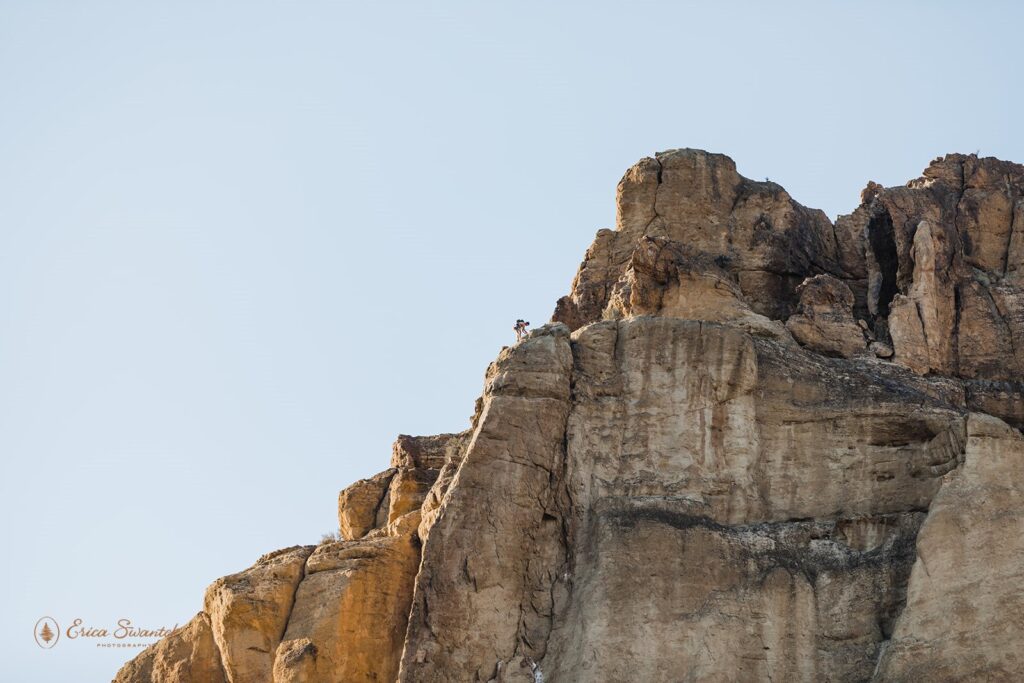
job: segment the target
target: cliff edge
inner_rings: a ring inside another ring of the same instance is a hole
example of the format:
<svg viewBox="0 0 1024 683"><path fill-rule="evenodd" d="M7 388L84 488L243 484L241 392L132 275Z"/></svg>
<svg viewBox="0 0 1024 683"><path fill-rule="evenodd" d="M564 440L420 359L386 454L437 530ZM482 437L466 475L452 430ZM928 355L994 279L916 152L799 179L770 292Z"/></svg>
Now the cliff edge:
<svg viewBox="0 0 1024 683"><path fill-rule="evenodd" d="M1024 167L995 159L953 154L934 160L920 177L896 188L869 183L855 212L835 220L795 202L779 184L744 179L727 156L681 148L643 159L627 171L617 189L617 229L599 231L552 321L501 353L486 371L483 393L467 431L428 437L399 436L387 471L351 485L339 494L339 541L281 549L208 587L202 609L186 627L145 650L121 669L115 683L435 681L1017 681L1024 675L1024 511L1024 207Z"/></svg>

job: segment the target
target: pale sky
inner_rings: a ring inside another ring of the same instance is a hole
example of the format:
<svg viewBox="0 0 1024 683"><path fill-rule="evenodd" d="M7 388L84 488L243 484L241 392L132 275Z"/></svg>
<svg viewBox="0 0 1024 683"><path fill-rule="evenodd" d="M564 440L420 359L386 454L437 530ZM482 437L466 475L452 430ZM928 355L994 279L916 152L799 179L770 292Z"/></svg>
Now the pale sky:
<svg viewBox="0 0 1024 683"><path fill-rule="evenodd" d="M943 152L972 152L1024 161L1021 4L1006 2L607 3L601 2L121 2L6 0L0 3L0 359L4 616L0 623L5 681L108 681L133 650L104 650L68 640L45 652L32 639L33 625L43 615L106 626L123 617L151 627L184 623L200 609L205 585L279 547L313 542L335 527L338 489L387 467L391 442L398 433L427 434L465 429L488 362L511 340L516 317L542 324L564 292L596 230L614 225L614 186L629 164L660 149L694 147L730 154L747 177L778 181L800 202L834 215L852 211L867 180L901 185Z"/></svg>

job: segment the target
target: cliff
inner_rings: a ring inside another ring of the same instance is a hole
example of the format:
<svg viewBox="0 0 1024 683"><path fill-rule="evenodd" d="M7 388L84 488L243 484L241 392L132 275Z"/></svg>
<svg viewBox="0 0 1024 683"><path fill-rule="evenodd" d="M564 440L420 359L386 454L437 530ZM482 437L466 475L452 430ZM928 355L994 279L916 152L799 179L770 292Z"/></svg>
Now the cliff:
<svg viewBox="0 0 1024 683"><path fill-rule="evenodd" d="M397 439L388 471L350 486L339 495L340 541L278 550L208 587L202 611L181 631L144 651L117 674L118 683L162 682L477 681L1007 681L1024 679L1024 540L1024 273L1024 167L990 158L952 154L933 161L920 178L890 189L869 182L856 211L835 221L796 202L778 184L746 180L728 157L685 148L647 157L628 170L617 188L617 229L599 231L553 321L501 353L489 368L470 428L461 433Z"/></svg>

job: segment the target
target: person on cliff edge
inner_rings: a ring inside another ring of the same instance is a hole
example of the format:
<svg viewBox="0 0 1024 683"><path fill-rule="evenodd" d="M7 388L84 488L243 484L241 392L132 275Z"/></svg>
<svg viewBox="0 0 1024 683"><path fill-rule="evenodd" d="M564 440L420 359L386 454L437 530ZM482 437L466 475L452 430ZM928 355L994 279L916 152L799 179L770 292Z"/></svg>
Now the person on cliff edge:
<svg viewBox="0 0 1024 683"><path fill-rule="evenodd" d="M525 335L527 331L527 327L530 323L521 319L517 319L516 323L514 327L514 331L516 335L516 339L517 343L521 341Z"/></svg>

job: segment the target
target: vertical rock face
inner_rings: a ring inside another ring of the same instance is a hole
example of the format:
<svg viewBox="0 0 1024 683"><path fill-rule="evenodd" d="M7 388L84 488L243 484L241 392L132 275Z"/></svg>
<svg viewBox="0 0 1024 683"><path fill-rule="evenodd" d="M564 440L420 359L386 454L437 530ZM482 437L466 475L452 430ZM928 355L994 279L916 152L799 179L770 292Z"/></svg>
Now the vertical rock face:
<svg viewBox="0 0 1024 683"><path fill-rule="evenodd" d="M229 683L266 680L270 676L275 651L283 634L292 610L297 587L304 574L304 567L312 547L297 547L268 554L247 571L218 579L207 590L203 608L209 616L215 641L218 647Z"/></svg>
<svg viewBox="0 0 1024 683"><path fill-rule="evenodd" d="M486 680L521 676L523 669L543 657L552 608L551 579L564 561L558 496L551 484L564 467L564 439L569 403L572 362L568 329L563 324L537 329L524 344L502 353L489 370L479 422L430 532L420 568L402 665L403 680Z"/></svg>
<svg viewBox="0 0 1024 683"><path fill-rule="evenodd" d="M822 212L804 208L775 183L748 181L726 156L675 149L640 161L619 182L616 230L600 230L552 320L492 362L470 428L461 433L397 438L389 469L340 492L338 541L278 551L208 588L203 611L185 628L125 664L116 681L525 681L939 681L1024 679L1024 659L1015 648L1024 638L1024 439L1016 428L1024 424L1024 297L1024 167L992 159L949 154L902 188L867 184L857 210L832 224Z"/></svg>
<svg viewBox="0 0 1024 683"><path fill-rule="evenodd" d="M964 466L952 474L935 499L918 539L917 556L909 581L907 602L889 646L879 665L880 679L903 681L940 680L1019 681L1024 667L1024 657L1019 648L1024 627L1024 459L1024 442L1020 433L990 416L972 414L967 424L967 446Z"/></svg>
<svg viewBox="0 0 1024 683"><path fill-rule="evenodd" d="M306 565L306 575L297 590L293 609L273 664L273 679L280 681L364 681L395 680L419 554L418 544L413 536L416 520L410 519L394 526L387 535L348 542L322 544L310 556ZM269 674L261 680L272 680Z"/></svg>
<svg viewBox="0 0 1024 683"><path fill-rule="evenodd" d="M678 680L686 675L696 680L866 680L901 604L913 557L913 539L944 472L956 467L964 440L965 416L955 387L929 384L900 368L824 358L722 325L665 318L638 318L592 324L576 332L575 399L568 426L568 492L573 502L571 600L556 620L550 675L553 680Z"/></svg>

